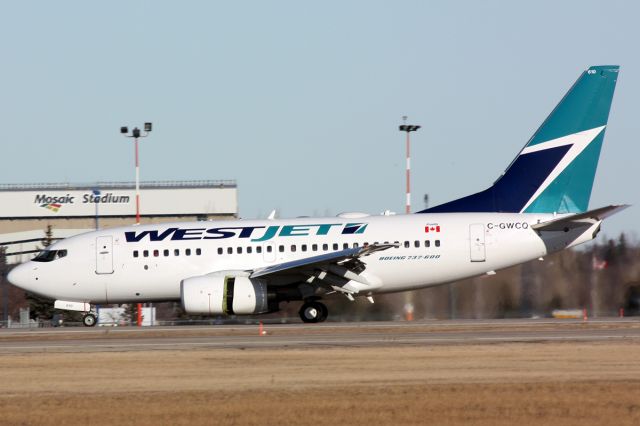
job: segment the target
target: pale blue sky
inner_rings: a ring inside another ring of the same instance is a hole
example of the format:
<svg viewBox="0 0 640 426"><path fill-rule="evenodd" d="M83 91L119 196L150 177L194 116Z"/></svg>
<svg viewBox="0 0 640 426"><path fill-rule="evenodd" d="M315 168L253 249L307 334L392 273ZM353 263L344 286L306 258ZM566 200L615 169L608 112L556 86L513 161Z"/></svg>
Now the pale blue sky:
<svg viewBox="0 0 640 426"><path fill-rule="evenodd" d="M98 2L74 1L13 1L0 4L0 44L2 87L0 110L4 151L0 183L133 180L132 145L119 134L119 126L154 121L154 133L141 144L142 180L189 179L238 179L241 217L263 217L276 207L283 217L356 211L377 213L387 209L404 211L404 140L397 128L403 114L424 127L413 138L413 206L421 209L423 193L430 193L432 206L488 187L500 174L583 69L596 64L621 64L621 72L590 206L618 203L639 204L640 60L638 53L640 6L634 1L440 1L252 1L120 1ZM610 236L624 230L639 234L637 206L609 220L604 229Z"/></svg>

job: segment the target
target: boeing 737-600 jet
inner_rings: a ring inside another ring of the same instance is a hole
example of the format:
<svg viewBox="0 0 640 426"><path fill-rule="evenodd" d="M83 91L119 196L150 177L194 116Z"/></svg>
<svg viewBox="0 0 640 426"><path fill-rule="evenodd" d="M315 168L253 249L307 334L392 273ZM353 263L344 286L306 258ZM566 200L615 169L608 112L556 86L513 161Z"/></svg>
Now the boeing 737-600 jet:
<svg viewBox="0 0 640 426"><path fill-rule="evenodd" d="M55 300L55 308L85 312L84 325L95 325L96 319L91 306L97 304L180 301L188 314L256 315L278 311L281 302L302 301L300 316L304 322L322 322L329 313L321 300L330 295L341 295L351 300L364 296L372 302L375 294L413 290L489 273L547 255L595 239L603 219L627 206L615 205L587 210L618 74L619 66L593 66L584 72L496 182L488 189L414 214L373 216L351 212L334 217L269 220L207 221L136 226L100 230L61 240L11 271L8 278L14 284L26 290Z"/></svg>

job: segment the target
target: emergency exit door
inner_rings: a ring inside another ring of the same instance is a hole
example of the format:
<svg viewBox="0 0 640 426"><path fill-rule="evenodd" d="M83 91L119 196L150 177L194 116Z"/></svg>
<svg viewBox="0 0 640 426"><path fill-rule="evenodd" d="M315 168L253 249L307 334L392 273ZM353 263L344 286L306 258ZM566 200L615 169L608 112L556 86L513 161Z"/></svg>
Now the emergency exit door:
<svg viewBox="0 0 640 426"><path fill-rule="evenodd" d="M113 247L112 236L102 236L96 238L96 274L110 274L114 272L113 267Z"/></svg>
<svg viewBox="0 0 640 426"><path fill-rule="evenodd" d="M470 224L470 262L482 262L486 261L485 234L484 224Z"/></svg>

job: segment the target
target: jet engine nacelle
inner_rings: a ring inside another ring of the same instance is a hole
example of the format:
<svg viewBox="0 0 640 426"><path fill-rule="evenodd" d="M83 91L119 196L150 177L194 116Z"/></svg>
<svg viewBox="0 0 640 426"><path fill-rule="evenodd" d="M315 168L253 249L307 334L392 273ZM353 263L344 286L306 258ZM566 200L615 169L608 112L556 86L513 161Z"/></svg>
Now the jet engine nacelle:
<svg viewBox="0 0 640 426"><path fill-rule="evenodd" d="M230 275L223 273L215 273L202 276L192 277L181 281L181 300L184 310L189 314L225 314L229 315L238 314L256 314L269 312L267 285L265 281L257 279L252 279L247 276Z"/></svg>

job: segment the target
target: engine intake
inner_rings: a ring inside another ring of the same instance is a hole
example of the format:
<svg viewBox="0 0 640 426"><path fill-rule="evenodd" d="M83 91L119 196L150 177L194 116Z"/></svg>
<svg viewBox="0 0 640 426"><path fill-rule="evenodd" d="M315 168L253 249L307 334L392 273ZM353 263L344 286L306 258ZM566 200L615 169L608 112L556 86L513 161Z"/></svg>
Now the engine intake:
<svg viewBox="0 0 640 426"><path fill-rule="evenodd" d="M252 279L246 276L240 276L221 274L211 274L184 279L181 283L181 301L186 314L207 314L211 315L222 314L232 315L237 314L256 314L270 312L266 281L258 279Z"/></svg>

